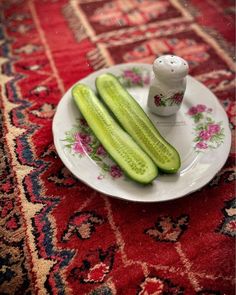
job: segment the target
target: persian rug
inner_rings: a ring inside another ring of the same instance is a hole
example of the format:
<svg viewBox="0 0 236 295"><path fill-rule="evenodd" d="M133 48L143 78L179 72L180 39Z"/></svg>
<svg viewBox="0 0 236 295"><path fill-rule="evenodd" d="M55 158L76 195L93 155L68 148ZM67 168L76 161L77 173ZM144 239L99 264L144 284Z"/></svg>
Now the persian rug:
<svg viewBox="0 0 236 295"><path fill-rule="evenodd" d="M166 294L230 295L235 293L234 253L236 229L235 178L235 108L234 19L234 1L228 0L71 0L1 0L0 8L0 151L0 294L29 294L152 295ZM110 198L93 190L74 177L64 166L59 158L53 145L52 122L56 107L63 94L72 84L96 70L115 64L133 62L152 63L157 56L169 53L176 54L186 59L190 65L190 74L210 88L218 98L228 115L233 142L230 154L224 167L206 186L186 197L171 202L151 204L138 204Z"/></svg>

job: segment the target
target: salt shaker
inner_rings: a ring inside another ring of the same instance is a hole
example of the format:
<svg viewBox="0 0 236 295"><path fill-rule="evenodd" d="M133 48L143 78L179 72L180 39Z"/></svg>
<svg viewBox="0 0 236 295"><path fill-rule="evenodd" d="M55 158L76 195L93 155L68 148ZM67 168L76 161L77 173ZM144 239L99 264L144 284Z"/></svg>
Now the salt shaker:
<svg viewBox="0 0 236 295"><path fill-rule="evenodd" d="M180 57L172 55L164 55L157 58L154 62L153 67L153 71L155 76L150 85L147 105L149 110L154 113L161 116L168 116L174 114L180 109L186 88L186 77L188 73L189 69L188 63Z"/></svg>

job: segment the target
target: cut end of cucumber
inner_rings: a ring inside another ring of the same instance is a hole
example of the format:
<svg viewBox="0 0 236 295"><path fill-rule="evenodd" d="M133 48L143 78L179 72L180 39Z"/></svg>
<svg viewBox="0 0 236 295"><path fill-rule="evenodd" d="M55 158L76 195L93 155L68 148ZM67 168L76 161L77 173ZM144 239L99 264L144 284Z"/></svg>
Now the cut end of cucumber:
<svg viewBox="0 0 236 295"><path fill-rule="evenodd" d="M178 172L180 168L181 164L180 157L177 151L175 152L177 153L173 153L173 156L170 160L163 163L164 164L160 163L159 164L158 166L161 171L168 174L173 174Z"/></svg>

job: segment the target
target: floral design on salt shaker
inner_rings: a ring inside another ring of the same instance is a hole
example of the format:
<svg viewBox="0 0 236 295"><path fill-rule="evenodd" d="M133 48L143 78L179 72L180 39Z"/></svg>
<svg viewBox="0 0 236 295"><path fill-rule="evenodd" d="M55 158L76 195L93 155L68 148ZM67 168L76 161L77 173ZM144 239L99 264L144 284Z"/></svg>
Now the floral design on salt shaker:
<svg viewBox="0 0 236 295"><path fill-rule="evenodd" d="M157 58L154 62L153 67L153 71L155 76L151 83L149 90L148 101L148 107L150 111L158 115L163 116L167 116L175 114L179 110L181 106L186 88L186 77L188 73L189 69L188 63L180 57L172 55L164 55Z"/></svg>

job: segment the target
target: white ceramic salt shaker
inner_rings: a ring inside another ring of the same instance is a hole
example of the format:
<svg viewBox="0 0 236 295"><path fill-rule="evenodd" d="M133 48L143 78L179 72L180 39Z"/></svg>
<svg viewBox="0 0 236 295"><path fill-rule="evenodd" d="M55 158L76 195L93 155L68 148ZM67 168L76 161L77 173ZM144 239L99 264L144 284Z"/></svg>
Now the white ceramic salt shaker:
<svg viewBox="0 0 236 295"><path fill-rule="evenodd" d="M163 116L168 116L174 114L180 109L186 88L186 77L188 73L189 69L188 63L180 57L172 55L163 55L156 59L153 64L153 71L155 76L150 85L147 105L150 111L158 115Z"/></svg>

